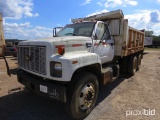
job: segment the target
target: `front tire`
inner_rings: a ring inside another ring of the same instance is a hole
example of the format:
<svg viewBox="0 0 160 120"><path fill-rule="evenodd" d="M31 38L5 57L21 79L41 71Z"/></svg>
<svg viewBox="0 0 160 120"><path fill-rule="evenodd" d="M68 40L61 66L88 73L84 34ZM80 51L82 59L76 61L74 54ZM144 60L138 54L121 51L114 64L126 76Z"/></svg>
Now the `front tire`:
<svg viewBox="0 0 160 120"><path fill-rule="evenodd" d="M78 75L73 79L73 80L69 87L68 86L67 95L66 110L71 117L75 119L82 119L84 118L91 112L95 105L98 97L99 90L99 86L97 78L94 74L90 73L83 73Z"/></svg>

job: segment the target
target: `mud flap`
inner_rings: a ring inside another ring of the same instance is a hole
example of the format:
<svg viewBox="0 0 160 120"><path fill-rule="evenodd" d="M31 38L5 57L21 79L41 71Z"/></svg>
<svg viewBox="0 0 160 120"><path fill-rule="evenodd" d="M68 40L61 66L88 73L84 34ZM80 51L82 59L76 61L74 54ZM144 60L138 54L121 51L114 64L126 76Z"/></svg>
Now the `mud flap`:
<svg viewBox="0 0 160 120"><path fill-rule="evenodd" d="M3 58L5 61L5 62L7 69L7 73L11 78L11 76L8 63L4 55Z"/></svg>

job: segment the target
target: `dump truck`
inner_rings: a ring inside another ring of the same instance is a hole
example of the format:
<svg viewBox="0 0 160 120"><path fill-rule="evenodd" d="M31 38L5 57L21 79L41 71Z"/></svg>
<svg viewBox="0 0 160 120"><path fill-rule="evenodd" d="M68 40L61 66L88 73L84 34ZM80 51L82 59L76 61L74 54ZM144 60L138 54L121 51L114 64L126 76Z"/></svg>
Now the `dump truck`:
<svg viewBox="0 0 160 120"><path fill-rule="evenodd" d="M100 90L103 86L115 80L119 77L120 73L134 75L136 71L140 68L142 56L143 56L145 31L143 30L138 30L133 28L128 25L128 20L124 18L122 10L113 11L82 18L72 19L73 24L68 24L61 29L58 33L54 32L55 33L54 37L50 38L46 38L39 40L32 40L19 43L18 50L18 58L19 70L17 76L19 82L31 90L40 95L65 103L65 107L67 112L72 118L77 119L82 119L86 117L93 109L97 101L98 96L100 92L105 92Z"/></svg>

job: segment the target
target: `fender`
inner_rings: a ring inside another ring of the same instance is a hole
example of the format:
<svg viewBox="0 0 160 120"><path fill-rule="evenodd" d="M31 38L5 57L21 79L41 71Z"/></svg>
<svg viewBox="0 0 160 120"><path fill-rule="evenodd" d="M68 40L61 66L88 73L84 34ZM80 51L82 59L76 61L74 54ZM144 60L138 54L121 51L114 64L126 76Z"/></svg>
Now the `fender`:
<svg viewBox="0 0 160 120"><path fill-rule="evenodd" d="M63 56L60 57L60 56L55 59L59 60L62 64L62 72L63 70L62 76L62 80L65 81L71 81L72 76L76 70L82 67L87 66L89 65L98 63L101 64L101 61L99 55L95 54L96 53L92 53L85 51L81 52L73 52L67 53Z"/></svg>

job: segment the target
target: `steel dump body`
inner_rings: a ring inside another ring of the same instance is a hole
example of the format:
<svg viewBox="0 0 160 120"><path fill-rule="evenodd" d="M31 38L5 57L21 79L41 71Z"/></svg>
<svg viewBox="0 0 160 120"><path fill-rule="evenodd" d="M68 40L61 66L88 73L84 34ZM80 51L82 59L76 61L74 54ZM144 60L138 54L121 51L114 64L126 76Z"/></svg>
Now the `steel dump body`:
<svg viewBox="0 0 160 120"><path fill-rule="evenodd" d="M4 55L5 42L4 37L3 26L2 28L3 24L3 21L1 13L0 14L0 57Z"/></svg>
<svg viewBox="0 0 160 120"><path fill-rule="evenodd" d="M126 33L127 33L126 36L127 38L124 39L122 47L122 56L126 56L132 54L136 52L141 51L144 49L144 43L145 33L143 32L130 27L127 25L123 27L126 27L127 30L123 32ZM125 38L125 33L124 36ZM128 22L127 23L128 25Z"/></svg>
<svg viewBox="0 0 160 120"><path fill-rule="evenodd" d="M143 29L143 31L137 30L133 28L128 25L128 20L123 18L125 17L124 16L122 10L115 10L117 11L113 11L105 13L95 15L83 18L73 19L72 20L73 23L84 21L92 21L94 20L99 21L103 21L107 23L109 27L110 33L115 43L115 56L121 56L121 57L130 55L131 54L135 53L144 49L144 42L145 34Z"/></svg>

